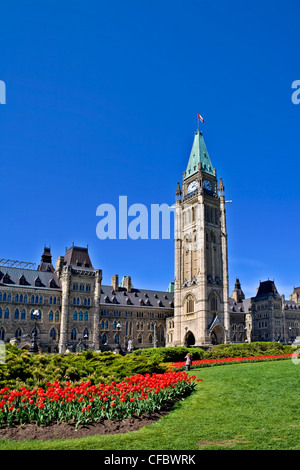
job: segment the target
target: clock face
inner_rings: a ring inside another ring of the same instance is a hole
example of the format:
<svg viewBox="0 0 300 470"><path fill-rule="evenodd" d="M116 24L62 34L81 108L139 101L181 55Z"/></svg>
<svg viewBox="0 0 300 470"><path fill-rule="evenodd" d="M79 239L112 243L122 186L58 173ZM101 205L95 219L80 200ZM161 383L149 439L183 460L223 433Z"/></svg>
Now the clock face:
<svg viewBox="0 0 300 470"><path fill-rule="evenodd" d="M188 190L188 194L189 193L196 190L198 187L198 182L196 181L194 181L190 183L187 189Z"/></svg>
<svg viewBox="0 0 300 470"><path fill-rule="evenodd" d="M206 180L204 180L203 183L203 188L208 190L211 191L212 191L212 185L210 181Z"/></svg>

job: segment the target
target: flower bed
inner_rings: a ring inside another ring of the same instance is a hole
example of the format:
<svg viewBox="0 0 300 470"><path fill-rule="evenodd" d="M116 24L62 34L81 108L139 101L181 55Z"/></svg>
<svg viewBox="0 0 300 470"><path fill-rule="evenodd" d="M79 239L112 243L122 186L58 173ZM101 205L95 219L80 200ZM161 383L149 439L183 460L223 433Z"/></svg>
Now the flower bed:
<svg viewBox="0 0 300 470"><path fill-rule="evenodd" d="M21 387L17 390L12 390L6 387L0 390L0 424L7 426L18 424L34 423L38 425L48 425L54 422L73 422L78 427L81 423L85 424L100 421L104 419L116 420L144 413L150 414L161 409L174 400L188 395L195 387L196 378L185 373L172 371L163 374L141 375L131 376L118 383L93 385L89 382L83 382L75 386L68 382L63 385L59 382L47 383L47 387L29 390L25 387Z"/></svg>
<svg viewBox="0 0 300 470"><path fill-rule="evenodd" d="M233 364L241 362L251 362L266 361L284 359L291 358L293 354L284 354L282 355L258 356L241 357L227 358L221 358L211 359L197 360L193 361L191 368L195 368L213 366L227 364ZM170 369L179 371L185 368L185 362L175 362L170 364Z"/></svg>

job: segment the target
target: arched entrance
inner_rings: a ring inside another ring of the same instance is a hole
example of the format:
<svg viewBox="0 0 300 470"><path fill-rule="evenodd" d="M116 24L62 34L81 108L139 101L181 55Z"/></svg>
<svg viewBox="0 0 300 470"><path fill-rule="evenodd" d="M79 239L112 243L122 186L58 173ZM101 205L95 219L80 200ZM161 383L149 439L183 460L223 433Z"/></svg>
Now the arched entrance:
<svg viewBox="0 0 300 470"><path fill-rule="evenodd" d="M211 332L210 336L211 344L214 345L218 344L217 337L215 333L216 332Z"/></svg>
<svg viewBox="0 0 300 470"><path fill-rule="evenodd" d="M185 347L189 347L195 345L195 338L192 332L190 331L188 331L185 336L185 340L184 343Z"/></svg>
<svg viewBox="0 0 300 470"><path fill-rule="evenodd" d="M218 323L210 332L210 341L212 345L223 344L225 341L225 331L223 327L219 324Z"/></svg>

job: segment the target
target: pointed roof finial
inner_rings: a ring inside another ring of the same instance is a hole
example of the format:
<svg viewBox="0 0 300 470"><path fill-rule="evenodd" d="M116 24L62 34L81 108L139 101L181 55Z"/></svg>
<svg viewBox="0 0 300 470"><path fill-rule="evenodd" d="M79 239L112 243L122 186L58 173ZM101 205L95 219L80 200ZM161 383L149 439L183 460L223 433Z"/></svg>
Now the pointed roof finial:
<svg viewBox="0 0 300 470"><path fill-rule="evenodd" d="M193 144L188 163L184 180L186 179L194 174L198 172L199 164L201 162L201 170L211 175L214 175L214 170L206 147L202 133L199 129L195 132Z"/></svg>
<svg viewBox="0 0 300 470"><path fill-rule="evenodd" d="M177 184L176 193L175 193L177 198L180 198L182 194L180 186L180 185L179 181Z"/></svg>

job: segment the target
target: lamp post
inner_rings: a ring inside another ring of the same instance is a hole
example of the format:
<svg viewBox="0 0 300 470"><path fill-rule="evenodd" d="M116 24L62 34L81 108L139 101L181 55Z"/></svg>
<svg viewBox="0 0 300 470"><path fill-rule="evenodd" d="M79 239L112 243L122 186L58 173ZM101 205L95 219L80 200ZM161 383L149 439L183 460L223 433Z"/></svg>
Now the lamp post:
<svg viewBox="0 0 300 470"><path fill-rule="evenodd" d="M117 341L115 349L116 353L121 353L120 336L120 331L121 325L119 321L116 326L118 330Z"/></svg>
<svg viewBox="0 0 300 470"><path fill-rule="evenodd" d="M86 334L84 334L83 338L84 342L83 340L84 346L84 350L87 350L88 349L87 344L88 335Z"/></svg>
<svg viewBox="0 0 300 470"><path fill-rule="evenodd" d="M37 310L35 310L32 314L34 318L34 327L31 336L31 344L29 349L29 353L36 353L38 352L37 337L37 330L36 326L37 322L37 319L39 315L39 311Z"/></svg>
<svg viewBox="0 0 300 470"><path fill-rule="evenodd" d="M157 326L155 322L154 325L153 338L154 348L158 347L157 346L158 341L157 338Z"/></svg>
<svg viewBox="0 0 300 470"><path fill-rule="evenodd" d="M289 344L292 344L293 343L293 339L294 339L292 335L292 328L291 327L287 328L289 329Z"/></svg>
<svg viewBox="0 0 300 470"><path fill-rule="evenodd" d="M184 346L187 347L188 347L187 335L188 327L186 324L185 329L185 339Z"/></svg>

